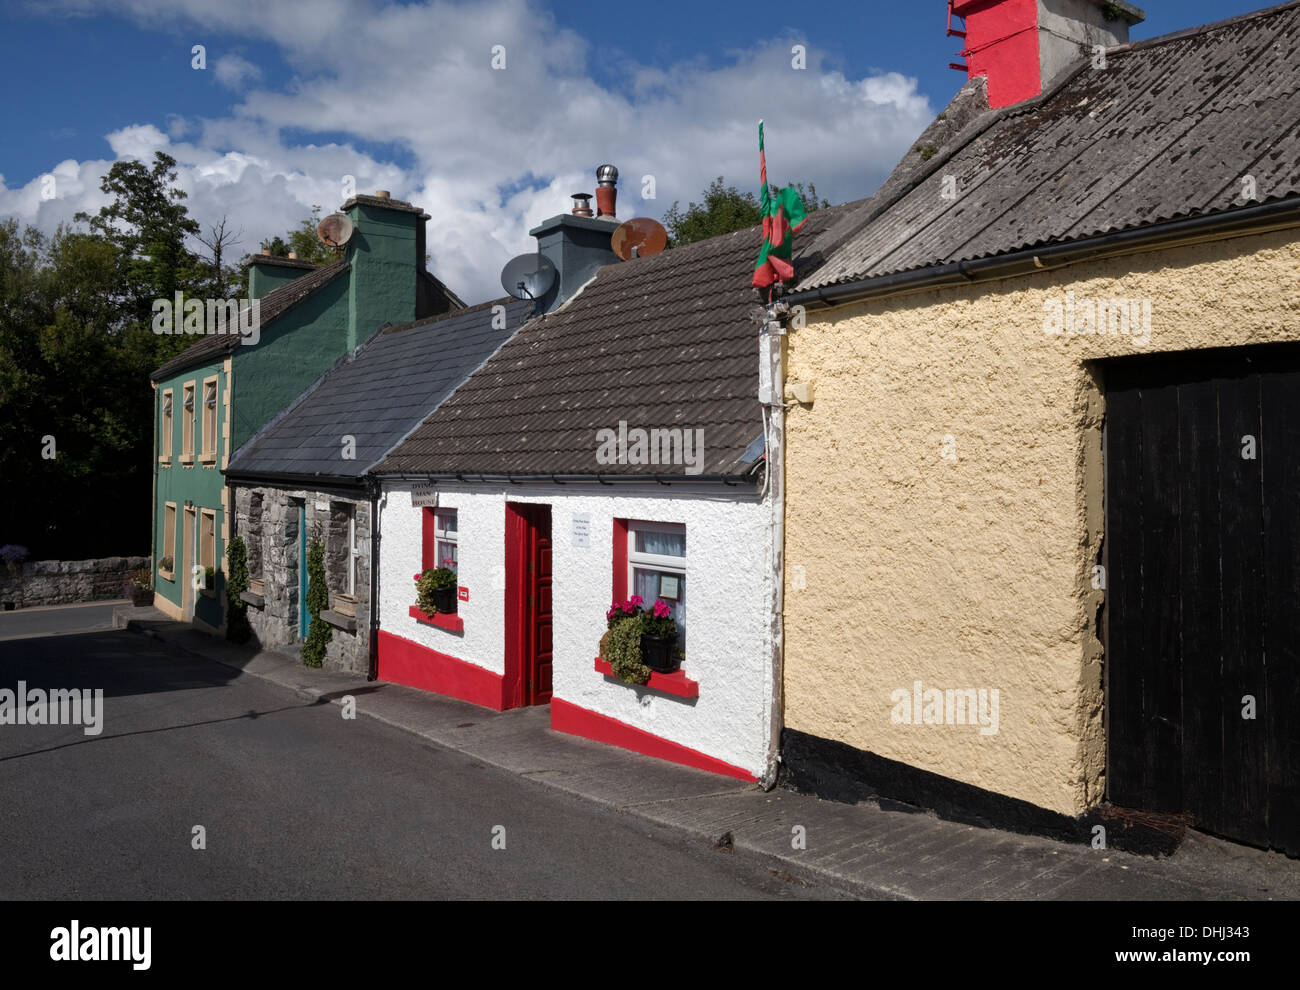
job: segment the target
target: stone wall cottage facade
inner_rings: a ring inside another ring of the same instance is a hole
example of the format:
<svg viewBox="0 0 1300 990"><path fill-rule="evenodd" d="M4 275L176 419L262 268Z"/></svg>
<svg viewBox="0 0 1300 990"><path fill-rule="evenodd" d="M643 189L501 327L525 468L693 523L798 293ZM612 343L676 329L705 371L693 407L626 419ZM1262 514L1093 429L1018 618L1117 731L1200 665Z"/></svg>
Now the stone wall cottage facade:
<svg viewBox="0 0 1300 990"><path fill-rule="evenodd" d="M774 609L780 589L780 548L774 525L779 498L764 475L765 408L760 404L760 347L750 280L759 234L750 229L622 264L611 257L579 294L527 324L381 464L379 676L497 709L549 704L552 728L748 781L774 778L780 722L780 668ZM682 623L685 656L680 670L635 687L613 676L599 649L611 603L635 595L668 603ZM455 544L459 599L454 617L418 615L411 576ZM565 236L569 220L558 216L537 229ZM834 212L812 213L809 230L822 229ZM565 251L555 250L563 282Z"/></svg>
<svg viewBox="0 0 1300 990"><path fill-rule="evenodd" d="M238 328L217 325L208 306L196 342L151 374L155 395L154 535L155 605L167 614L212 632L224 629L225 546L230 537L231 505L223 474L233 452L337 360L353 350L385 323L398 323L459 308L463 303L424 269L424 215L418 208L384 195L356 196L341 207L355 227L340 259L319 268L298 260L259 255L248 258L250 305L242 311ZM182 332L179 313L173 331Z"/></svg>
<svg viewBox="0 0 1300 990"><path fill-rule="evenodd" d="M245 539L251 587L245 595L250 623L261 646L278 647L300 642L307 632L305 553L312 539L324 545L329 607L320 614L333 628L324 663L329 668L362 674L373 674L373 578L378 547L374 537L376 487L367 472L499 347L531 314L532 305L508 297L434 318L385 329L336 365L236 453L226 472L236 508L236 532Z"/></svg>
<svg viewBox="0 0 1300 990"><path fill-rule="evenodd" d="M1034 99L993 111L979 105L984 79L972 80L956 103L958 126L939 120L884 188L812 245L822 264L804 269L790 303L807 306L807 326L789 334L789 375L814 391L787 419L786 757L798 782L829 788L863 785L921 804L1006 818L1074 818L1104 803L1171 815L1237 840L1300 852L1299 641L1300 521L1296 518L1300 420L1300 5L1291 5L1079 59Z"/></svg>

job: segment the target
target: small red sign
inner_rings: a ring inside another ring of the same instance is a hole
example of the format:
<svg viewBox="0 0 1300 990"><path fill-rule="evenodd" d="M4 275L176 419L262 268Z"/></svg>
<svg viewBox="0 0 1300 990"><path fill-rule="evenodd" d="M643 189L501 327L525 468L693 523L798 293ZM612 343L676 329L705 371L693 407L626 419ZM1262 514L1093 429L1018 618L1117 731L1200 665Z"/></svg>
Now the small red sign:
<svg viewBox="0 0 1300 990"><path fill-rule="evenodd" d="M467 587L462 586L458 588L458 601L469 602L469 593Z"/></svg>

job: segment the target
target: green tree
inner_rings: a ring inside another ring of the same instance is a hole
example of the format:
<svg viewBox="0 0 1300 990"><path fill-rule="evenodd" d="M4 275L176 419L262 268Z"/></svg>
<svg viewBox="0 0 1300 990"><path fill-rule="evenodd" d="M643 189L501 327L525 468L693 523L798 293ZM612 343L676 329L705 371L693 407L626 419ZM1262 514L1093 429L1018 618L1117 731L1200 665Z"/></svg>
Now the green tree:
<svg viewBox="0 0 1300 990"><path fill-rule="evenodd" d="M201 260L188 248L186 239L199 236L200 225L190 217L184 202L187 194L176 185L176 161L164 153L155 151L152 167L138 161L116 161L101 181L101 191L114 198L94 216L79 211L75 216L76 221L87 224L91 233L116 249L116 286L110 300L118 307L108 331L130 326L147 328L151 325L153 300L172 300L177 290L187 295L204 295L211 282ZM185 335L155 335L155 360L160 365L193 342Z"/></svg>
<svg viewBox="0 0 1300 990"><path fill-rule="evenodd" d="M760 202L754 193L748 191L742 192L734 185L727 186L723 177L718 175L704 191L702 203L693 202L683 211L676 200L664 215L663 221L669 235L669 247L676 247L758 225L762 222ZM794 187L798 190L809 212L829 206L829 202L818 198L813 184L795 183Z"/></svg>
<svg viewBox="0 0 1300 990"><path fill-rule="evenodd" d="M262 241L259 246L263 249L269 249L273 255L284 257L291 252L295 253L298 259L320 265L328 264L336 259L336 253L320 240L317 231L321 218L321 206L313 205L310 217L302 221L282 237L278 235Z"/></svg>

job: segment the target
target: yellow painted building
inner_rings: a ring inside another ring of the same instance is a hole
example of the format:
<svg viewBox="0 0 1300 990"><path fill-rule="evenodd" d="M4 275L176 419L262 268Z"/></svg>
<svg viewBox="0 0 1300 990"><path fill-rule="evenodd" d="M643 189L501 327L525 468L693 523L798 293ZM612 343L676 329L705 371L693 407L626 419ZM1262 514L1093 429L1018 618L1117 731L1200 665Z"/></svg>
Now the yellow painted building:
<svg viewBox="0 0 1300 990"><path fill-rule="evenodd" d="M822 264L802 276L789 302L806 308L806 324L788 332L785 380L812 386L812 402L792 403L786 418L784 696L787 751L826 755L843 770L858 753L883 794L894 766L934 775L938 786L905 788L904 798L957 785L957 803L988 797L1074 817L1106 800L1187 815L1194 826L1295 852L1300 781L1249 763L1275 753L1295 763L1295 724L1280 710L1294 682L1268 679L1273 711L1259 718L1258 754L1234 751L1238 692L1190 640L1191 629L1228 657L1228 633L1263 621L1225 607L1203 632L1214 602L1260 587L1263 563L1195 598L1197 574L1234 551L1226 511L1214 517L1213 549L1204 530L1187 533L1199 510L1188 486L1210 469L1208 504L1218 505L1229 475L1211 457L1175 459L1163 482L1155 386L1132 387L1123 401L1149 399L1136 433L1119 431L1108 403L1123 356L1147 355L1137 367L1158 370L1162 356L1223 348L1262 371L1295 351L1249 351L1252 345L1300 341L1300 177L1297 173L1300 8L1292 4L1222 26L1112 50L1104 73L1083 62L1033 101L1004 110L986 110L974 81L954 103L959 121L938 120L883 190L808 249ZM1201 774L1255 775L1272 802L1268 820L1246 822L1232 795L1197 796ZM1108 531L1163 501L1175 549L1167 583L1156 583L1161 525L1134 526L1124 561L1109 560ZM1207 388L1213 424L1216 358L1190 372L1166 369L1181 399ZM1260 471L1281 463L1275 423L1287 417L1264 401ZM1190 405L1180 416L1176 397L1169 413L1174 447L1190 449ZM1254 471L1224 424L1210 445ZM1176 700L1158 697L1176 661L1189 679ZM1107 669L1109 636L1127 635L1122 667ZM1117 759L1136 782L1116 801ZM1300 375L1270 381L1267 389L1300 390ZM1213 689L1191 686L1193 666L1204 666ZM1140 564L1148 569L1143 599L1131 598ZM1115 574L1123 572L1130 599L1118 604ZM1213 56L1223 72L1211 80L1199 68ZM1175 75L1155 98L1149 85L1162 73ZM1284 538L1265 533L1264 562ZM1195 728L1208 711L1217 729ZM1132 475L1117 482L1121 457ZM1123 514L1129 496L1144 506Z"/></svg>

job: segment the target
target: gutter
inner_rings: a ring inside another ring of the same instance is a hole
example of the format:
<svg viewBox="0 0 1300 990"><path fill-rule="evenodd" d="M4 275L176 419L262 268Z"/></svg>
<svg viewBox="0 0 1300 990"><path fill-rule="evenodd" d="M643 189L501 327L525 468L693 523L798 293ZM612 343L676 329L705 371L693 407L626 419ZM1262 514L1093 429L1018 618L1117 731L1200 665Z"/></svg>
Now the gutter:
<svg viewBox="0 0 1300 990"><path fill-rule="evenodd" d="M377 681L378 655L379 603L379 570L378 566L380 534L379 529L379 507L380 485L378 480L372 476L366 476L366 489L370 499L370 608L369 629L367 634L368 656L367 681Z"/></svg>
<svg viewBox="0 0 1300 990"><path fill-rule="evenodd" d="M492 474L457 472L437 472L415 473L384 472L374 475L381 480L414 482L438 480L449 480L497 484L536 484L550 482L559 485L574 483L598 483L602 485L625 484L643 484L647 482L654 482L667 486L678 484L721 484L731 487L753 484L752 478L746 475L692 475L679 473L670 475L561 474L535 475Z"/></svg>
<svg viewBox="0 0 1300 990"><path fill-rule="evenodd" d="M151 381L153 393L153 438L150 456L152 470L151 475L151 524L150 544L151 550L149 563L150 575L150 585L157 595L156 580L158 566L157 549L157 508L158 456L158 437L160 413L158 405L158 382Z"/></svg>
<svg viewBox="0 0 1300 990"><path fill-rule="evenodd" d="M274 472L244 472L227 470L225 473L228 484L233 485L289 488L350 495L368 492L368 486L365 477L297 474Z"/></svg>
<svg viewBox="0 0 1300 990"><path fill-rule="evenodd" d="M1262 233L1300 225L1300 195L1225 212L1180 219L1146 227L1119 231L1068 242L1061 242L968 261L959 261L795 292L782 298L791 306L803 304L825 307L919 289L961 285L1034 273L1050 267L1057 267L1150 248L1215 239L1246 233Z"/></svg>

